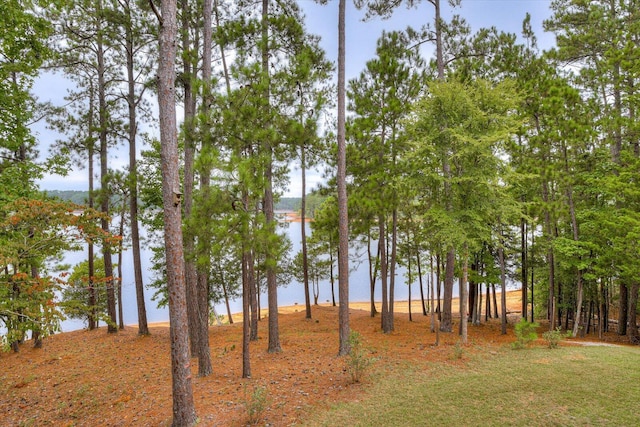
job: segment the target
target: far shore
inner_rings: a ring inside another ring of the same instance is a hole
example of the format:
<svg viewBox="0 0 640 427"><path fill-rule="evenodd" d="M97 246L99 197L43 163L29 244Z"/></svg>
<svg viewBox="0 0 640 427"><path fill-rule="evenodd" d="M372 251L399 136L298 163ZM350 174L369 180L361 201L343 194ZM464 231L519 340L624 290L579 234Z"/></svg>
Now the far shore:
<svg viewBox="0 0 640 427"><path fill-rule="evenodd" d="M521 313L521 291L519 290L506 291L507 307L507 314ZM305 311L305 304L293 304L295 305L282 306L278 308L278 314L287 314ZM368 301L360 301L358 302L349 302L350 309L357 310L369 311L372 304ZM394 306L394 313L409 313L409 305L407 300L395 301ZM421 299L412 299L411 306L411 310L413 314L422 314ZM459 315L459 299L455 297L452 301L452 315ZM149 326L156 327L169 327L169 321L163 321L150 323ZM234 324L241 323L242 319L242 313L232 313ZM332 307L331 303L325 302L310 306L313 312L314 307ZM499 312L501 309L501 292L496 291L496 295ZM228 317L219 312L221 324L228 324ZM268 316L268 309L264 308L260 312L262 317ZM375 302L377 312L381 312L381 302ZM483 314L484 312L484 302L483 304ZM137 326L135 324L127 326Z"/></svg>

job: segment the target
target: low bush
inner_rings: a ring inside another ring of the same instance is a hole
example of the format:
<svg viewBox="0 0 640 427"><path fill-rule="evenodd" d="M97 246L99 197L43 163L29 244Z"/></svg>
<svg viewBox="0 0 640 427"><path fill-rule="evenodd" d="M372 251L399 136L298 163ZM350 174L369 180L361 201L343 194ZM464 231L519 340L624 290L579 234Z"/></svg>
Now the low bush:
<svg viewBox="0 0 640 427"><path fill-rule="evenodd" d="M539 326L539 324L535 322L528 322L526 319L522 318L515 326L514 330L516 337L516 341L512 343L512 349L522 349L530 345L534 341L538 338L537 332L536 331Z"/></svg>

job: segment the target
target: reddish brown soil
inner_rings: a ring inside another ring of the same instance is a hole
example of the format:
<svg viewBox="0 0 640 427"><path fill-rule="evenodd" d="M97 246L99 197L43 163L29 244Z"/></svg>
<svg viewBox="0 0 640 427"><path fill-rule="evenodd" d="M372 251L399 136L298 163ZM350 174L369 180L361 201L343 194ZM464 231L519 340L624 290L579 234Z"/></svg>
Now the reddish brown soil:
<svg viewBox="0 0 640 427"><path fill-rule="evenodd" d="M169 426L172 410L169 330L165 325L151 328L151 336L139 337L134 326L109 336L104 328L94 331L79 331L57 335L45 340L43 349L33 349L30 343L25 343L18 354L0 355L0 426L32 425L37 426ZM206 378L197 378L197 360L192 360L194 398L200 426L241 426L247 423L246 403L255 387L267 388L268 406L260 421L261 425L286 426L302 421L309 410L328 407L331 403L353 399L366 391L368 384L352 385L346 372L344 358L338 358L337 307L313 306L313 320L305 320L304 307L283 308L279 317L282 354L267 354L267 320L260 321L260 339L251 346L251 379L241 379L241 323L210 328L211 351L214 373ZM371 318L366 310L352 308L350 317L352 329L360 333L365 346L377 360L372 369L384 370L410 363L415 367L428 363L457 364L465 362L453 357L455 344L459 339L457 333L441 334L441 345L434 348L435 334L429 331L429 318L415 313L410 323L407 314L395 314L395 332L385 335L380 332L380 317ZM488 323L469 327L469 342L464 355L504 350L514 339L511 326L507 335L501 335L499 321L494 319ZM518 309L519 296L511 293L508 306Z"/></svg>

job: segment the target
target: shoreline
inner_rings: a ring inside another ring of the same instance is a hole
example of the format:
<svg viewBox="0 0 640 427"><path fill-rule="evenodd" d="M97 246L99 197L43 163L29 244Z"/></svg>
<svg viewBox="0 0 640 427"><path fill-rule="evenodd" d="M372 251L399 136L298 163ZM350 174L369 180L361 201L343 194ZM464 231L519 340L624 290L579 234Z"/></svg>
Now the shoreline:
<svg viewBox="0 0 640 427"><path fill-rule="evenodd" d="M512 290L506 292L507 302L507 315L520 313L521 305L521 290ZM307 309L304 304L296 304L278 307L278 314L289 314L303 312ZM408 300L403 300L394 302L394 314L409 314L409 309ZM370 311L370 301L356 301L349 303L349 309L354 310ZM412 300L411 308L413 314L422 314L421 300ZM452 298L452 316L459 316L459 298ZM149 323L149 327L169 327L169 321L153 322ZM316 305L311 304L312 312L314 308L333 308L332 303L323 302ZM233 320L233 324L241 324L242 318L242 312L232 313ZM222 325L229 325L228 319L226 314L218 313ZM262 318L267 317L268 313L268 308L261 308L260 313ZM376 301L375 304L379 314L381 310L381 301ZM500 306L500 300L501 292L496 291L496 298ZM131 327L136 327L137 324L125 325ZM215 320L213 326L219 326ZM339 306L337 302L335 307L337 310Z"/></svg>

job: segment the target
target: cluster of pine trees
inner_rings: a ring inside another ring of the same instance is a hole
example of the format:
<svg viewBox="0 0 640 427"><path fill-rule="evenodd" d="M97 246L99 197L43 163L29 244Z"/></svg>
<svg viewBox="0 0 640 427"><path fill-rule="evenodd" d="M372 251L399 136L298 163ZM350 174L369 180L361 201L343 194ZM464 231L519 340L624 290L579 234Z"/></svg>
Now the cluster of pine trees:
<svg viewBox="0 0 640 427"><path fill-rule="evenodd" d="M482 285L505 285L508 279L522 283L522 317L548 318L551 330L560 325L578 335L594 327L602 335L615 318L618 333L638 342L637 314L640 219L640 127L635 114L640 101L636 88L640 73L640 6L636 0L553 0L545 29L556 34L557 47L541 52L527 14L520 38L491 27L473 32L461 14L443 20L441 0L423 2L434 7L421 28L381 33L375 54L356 79L345 82L345 0L339 0L337 88L332 85L334 67L320 47L318 37L307 33L299 4L294 1L161 0L5 0L0 6L0 283L0 321L6 331L2 343L16 349L30 330L38 340L55 329L63 315L55 297L68 283L46 263L83 242L87 247L87 279L80 282L89 328L95 328L104 310L109 332L118 332L117 277L111 255L121 252L125 233L134 257L139 334L148 334L140 256L140 221L151 230L159 288L170 306L176 425L189 425L196 419L190 394L189 354L198 358L200 376L211 374L208 326L210 300L243 295L243 376L250 377L249 342L257 338L259 284L268 289L269 352L280 352L276 285L297 264L306 292L307 317L312 317L308 281L315 291L321 267L332 281L337 265L340 309L340 354L348 353L348 301L349 241L367 247L372 298L376 284L382 287L381 325L384 332L393 331L394 295L397 266L407 267L409 283L429 271L436 273L441 331L452 331L452 300L455 278L461 288L461 334L466 338L468 320L481 321ZM328 178L307 246L304 224L307 200L302 193L302 253L293 265L282 262L289 245L276 230L275 205L293 163L300 165L304 189L306 168L325 164ZM35 183L45 170L63 172L76 166L87 170L88 198L85 208L49 199ZM64 106L41 105L30 91L35 78L45 69L61 73L75 84ZM37 160L41 142L30 131L31 123L44 119L62 135L44 162ZM364 0L355 2L369 18L390 16L398 6L418 7L421 1ZM117 170L112 150L124 143L129 149L128 167ZM117 215L121 229L112 231L110 218ZM101 255L99 281L95 263L97 250ZM159 125L159 140L154 138L153 126ZM503 332L507 325L503 302Z"/></svg>

